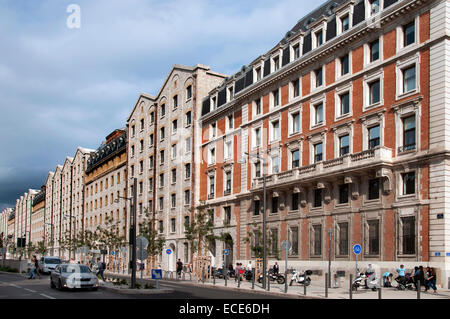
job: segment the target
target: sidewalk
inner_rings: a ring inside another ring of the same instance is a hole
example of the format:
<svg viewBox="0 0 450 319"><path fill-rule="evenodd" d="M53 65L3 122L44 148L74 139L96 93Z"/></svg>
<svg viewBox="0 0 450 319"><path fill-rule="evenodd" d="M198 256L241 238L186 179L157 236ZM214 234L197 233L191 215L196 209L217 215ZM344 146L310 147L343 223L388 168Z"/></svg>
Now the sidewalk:
<svg viewBox="0 0 450 319"><path fill-rule="evenodd" d="M285 294L285 285L276 284L271 282L269 291L263 289L261 284L255 282L253 290L251 282L241 281L239 288L238 283L233 279L227 281L227 287L224 279L216 279L214 284L213 279L204 283L193 278L192 280L162 279L159 283L178 283L181 285L188 285L211 288L237 290L244 290L247 292L255 292L279 296L285 296L288 298L302 298L325 299L325 286L323 282L313 281L311 285L307 287L306 296L304 294L304 287L295 283L291 286L288 285L288 292ZM394 288L382 288L381 293L381 299L417 299L417 291L401 291ZM421 288L420 299L450 299L450 289L438 289L437 293L430 292L426 293ZM349 287L343 287L339 288L328 288L328 299L350 299ZM368 289L358 289L358 291L352 293L352 299L379 299L379 292ZM105 272L105 276L124 278L130 278L130 275L117 274L109 272ZM155 282L150 277L144 276L140 280L140 274L137 272L137 281L150 282Z"/></svg>

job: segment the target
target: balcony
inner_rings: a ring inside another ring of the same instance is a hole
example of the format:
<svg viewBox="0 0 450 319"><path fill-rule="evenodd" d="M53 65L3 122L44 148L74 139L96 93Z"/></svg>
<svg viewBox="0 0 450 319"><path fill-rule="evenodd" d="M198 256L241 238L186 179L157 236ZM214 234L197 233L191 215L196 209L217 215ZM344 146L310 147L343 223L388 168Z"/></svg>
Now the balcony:
<svg viewBox="0 0 450 319"><path fill-rule="evenodd" d="M214 199L214 193L210 193L209 195L208 193L208 200L213 199Z"/></svg>
<svg viewBox="0 0 450 319"><path fill-rule="evenodd" d="M268 187L283 184L296 183L321 177L353 172L360 170L364 170L368 168L378 166L382 164L392 164L392 150L385 147L378 147L376 148L353 154L347 154L341 157L321 162L306 166L295 168L291 170L275 174L269 175L266 178L266 186ZM252 190L264 187L263 186L263 177L253 179Z"/></svg>

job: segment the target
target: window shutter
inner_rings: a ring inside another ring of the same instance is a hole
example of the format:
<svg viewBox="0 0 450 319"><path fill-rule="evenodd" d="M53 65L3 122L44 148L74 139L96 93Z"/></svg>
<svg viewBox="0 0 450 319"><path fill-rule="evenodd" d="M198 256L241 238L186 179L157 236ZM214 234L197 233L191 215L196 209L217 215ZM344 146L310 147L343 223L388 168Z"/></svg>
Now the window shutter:
<svg viewBox="0 0 450 319"><path fill-rule="evenodd" d="M303 46L303 55L311 51L312 45L312 36L310 32L309 34L305 36Z"/></svg>
<svg viewBox="0 0 450 319"><path fill-rule="evenodd" d="M355 5L353 15L353 26L354 26L365 20L365 2L364 0L359 3Z"/></svg>
<svg viewBox="0 0 450 319"><path fill-rule="evenodd" d="M335 16L332 20L327 23L326 40L328 41L336 37L336 18Z"/></svg>
<svg viewBox="0 0 450 319"><path fill-rule="evenodd" d="M245 81L245 77L242 77L236 81L235 86L235 94L236 94L243 89L244 89Z"/></svg>
<svg viewBox="0 0 450 319"><path fill-rule="evenodd" d="M290 61L290 48L288 45L285 49L284 47L282 61L282 66L283 66L287 65Z"/></svg>

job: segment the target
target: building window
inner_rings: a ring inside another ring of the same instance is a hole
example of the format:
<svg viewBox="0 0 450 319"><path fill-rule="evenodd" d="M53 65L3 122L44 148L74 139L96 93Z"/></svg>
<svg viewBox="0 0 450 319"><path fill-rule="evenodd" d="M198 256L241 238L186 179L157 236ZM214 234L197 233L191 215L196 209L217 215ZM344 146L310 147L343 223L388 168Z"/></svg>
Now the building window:
<svg viewBox="0 0 450 319"><path fill-rule="evenodd" d="M165 116L165 104L162 104L160 109L161 117L161 118Z"/></svg>
<svg viewBox="0 0 450 319"><path fill-rule="evenodd" d="M349 15L347 14L340 18L341 24L341 33L347 31L350 27L350 22Z"/></svg>
<svg viewBox="0 0 450 319"><path fill-rule="evenodd" d="M164 209L164 197L160 197L159 200L159 209L162 210Z"/></svg>
<svg viewBox="0 0 450 319"><path fill-rule="evenodd" d="M232 130L233 128L233 114L231 114L227 116L227 128L228 130Z"/></svg>
<svg viewBox="0 0 450 319"><path fill-rule="evenodd" d="M349 136L348 134L340 137L339 138L340 156L342 156L349 153L350 152L349 145Z"/></svg>
<svg viewBox="0 0 450 319"><path fill-rule="evenodd" d="M192 85L189 85L186 89L187 100L188 98L189 100L192 96Z"/></svg>
<svg viewBox="0 0 450 319"><path fill-rule="evenodd" d="M368 251L369 255L378 255L379 253L379 220L370 220L367 222L368 226Z"/></svg>
<svg viewBox="0 0 450 319"><path fill-rule="evenodd" d="M415 243L416 239L415 224L415 217L413 216L407 216L409 217L404 217L400 218L401 234L401 239L400 237L401 242L402 254L415 254L416 252Z"/></svg>
<svg viewBox="0 0 450 319"><path fill-rule="evenodd" d="M294 256L298 256L299 249L299 242L298 237L299 239L299 234L298 227L294 226L292 227L290 227L290 240L292 244L292 248L291 249L290 254Z"/></svg>
<svg viewBox="0 0 450 319"><path fill-rule="evenodd" d="M293 97L295 98L300 96L300 79L297 79L292 82L293 93Z"/></svg>
<svg viewBox="0 0 450 319"><path fill-rule="evenodd" d="M209 153L209 162L208 164L210 165L215 164L215 148L210 148Z"/></svg>
<svg viewBox="0 0 450 319"><path fill-rule="evenodd" d="M279 205L278 201L278 197L272 197L272 209L271 213L274 214L278 213L278 209Z"/></svg>
<svg viewBox="0 0 450 319"><path fill-rule="evenodd" d="M261 67L259 67L255 69L255 76L256 74L255 78L257 82L258 81L262 79L262 74Z"/></svg>
<svg viewBox="0 0 450 319"><path fill-rule="evenodd" d="M166 151L162 150L160 152L160 164L164 164L165 160L165 152Z"/></svg>
<svg viewBox="0 0 450 319"><path fill-rule="evenodd" d="M135 125L132 125L131 128L131 136L134 137L135 135Z"/></svg>
<svg viewBox="0 0 450 319"><path fill-rule="evenodd" d="M185 177L186 179L190 178L191 174L191 167L190 163L186 163L188 164L185 164Z"/></svg>
<svg viewBox="0 0 450 319"><path fill-rule="evenodd" d="M153 169L154 163L154 158L155 157L151 156L149 158L149 168L152 169Z"/></svg>
<svg viewBox="0 0 450 319"><path fill-rule="evenodd" d="M259 200L255 200L254 203L254 214L252 215L256 216L260 214L260 202Z"/></svg>
<svg viewBox="0 0 450 319"><path fill-rule="evenodd" d="M300 112L296 112L291 114L291 134L295 133L299 133L300 131Z"/></svg>
<svg viewBox="0 0 450 319"><path fill-rule="evenodd" d="M369 105L372 105L377 103L380 102L381 98L380 85L380 80L378 79L368 84L369 88Z"/></svg>
<svg viewBox="0 0 450 319"><path fill-rule="evenodd" d="M280 69L280 60L279 56L277 56L273 58L274 72Z"/></svg>
<svg viewBox="0 0 450 319"><path fill-rule="evenodd" d="M184 219L185 232L187 229L187 227L191 226L190 225L190 218L189 216L185 216Z"/></svg>
<svg viewBox="0 0 450 319"><path fill-rule="evenodd" d="M340 58L340 72L341 76L348 74L350 70L349 67L350 67L349 60L349 54L347 54Z"/></svg>
<svg viewBox="0 0 450 319"><path fill-rule="evenodd" d="M272 174L276 174L279 173L279 156L273 156L272 159Z"/></svg>
<svg viewBox="0 0 450 319"><path fill-rule="evenodd" d="M172 123L172 132L173 134L177 132L177 126L178 128L177 121L178 120L173 120Z"/></svg>
<svg viewBox="0 0 450 319"><path fill-rule="evenodd" d="M339 185L339 204L343 204L348 203L349 199L349 185L347 184L341 184L343 185Z"/></svg>
<svg viewBox="0 0 450 319"><path fill-rule="evenodd" d="M164 173L161 173L160 176L160 187L164 187Z"/></svg>
<svg viewBox="0 0 450 319"><path fill-rule="evenodd" d="M177 156L177 144L173 144L172 147L172 159L175 159Z"/></svg>
<svg viewBox="0 0 450 319"><path fill-rule="evenodd" d="M226 174L226 179L225 177L226 182L225 189L226 194L230 194L231 193L232 183L232 174L233 173L229 172L224 173Z"/></svg>
<svg viewBox="0 0 450 319"><path fill-rule="evenodd" d="M370 58L370 62L373 62L379 59L380 58L380 54L379 41L378 39L369 44Z"/></svg>
<svg viewBox="0 0 450 319"><path fill-rule="evenodd" d="M380 0L369 0L370 11L370 15L372 16L376 14L380 11Z"/></svg>
<svg viewBox="0 0 450 319"><path fill-rule="evenodd" d="M159 232L162 233L163 233L164 229L163 221L159 221Z"/></svg>
<svg viewBox="0 0 450 319"><path fill-rule="evenodd" d="M293 193L292 196L291 210L294 211L300 210L299 209L299 193Z"/></svg>
<svg viewBox="0 0 450 319"><path fill-rule="evenodd" d="M343 223L338 223L338 233L337 233L339 237L338 242L338 247L339 250L337 255L344 256L348 255L349 249L349 245L348 232L349 228L348 226L348 222L341 222Z"/></svg>
<svg viewBox="0 0 450 319"><path fill-rule="evenodd" d="M318 143L314 145L314 163L315 163L319 162L323 160L323 143Z"/></svg>
<svg viewBox="0 0 450 319"><path fill-rule="evenodd" d="M188 111L186 114L186 126L192 125L191 124L192 119L191 116L191 111Z"/></svg>
<svg viewBox="0 0 450 319"><path fill-rule="evenodd" d="M185 153L189 153L191 150L191 138L189 137L185 139Z"/></svg>
<svg viewBox="0 0 450 319"><path fill-rule="evenodd" d="M160 130L160 139L162 142L165 138L165 127L161 127Z"/></svg>
<svg viewBox="0 0 450 319"><path fill-rule="evenodd" d="M415 194L415 172L407 172L409 173L404 173L402 174L403 188L403 195L406 195Z"/></svg>
<svg viewBox="0 0 450 319"><path fill-rule="evenodd" d="M406 92L414 91L416 88L416 67L417 66L413 65L402 70L403 86L403 93L408 93Z"/></svg>
<svg viewBox="0 0 450 319"><path fill-rule="evenodd" d="M339 95L340 107L339 112L340 110L340 116L346 115L350 113L350 96L349 92L347 92Z"/></svg>
<svg viewBox="0 0 450 319"><path fill-rule="evenodd" d="M172 172L172 184L176 183L176 179L177 175L176 173L176 169L172 169L171 174Z"/></svg>
<svg viewBox="0 0 450 319"><path fill-rule="evenodd" d="M255 177L257 178L261 177L261 163L262 162L258 161L254 164L255 166Z"/></svg>
<svg viewBox="0 0 450 319"><path fill-rule="evenodd" d="M215 191L215 178L214 176L210 176L209 179L210 184L210 188L209 193L210 197L214 197Z"/></svg>
<svg viewBox="0 0 450 319"><path fill-rule="evenodd" d="M149 178L149 191L153 191L153 178Z"/></svg>
<svg viewBox="0 0 450 319"><path fill-rule="evenodd" d="M416 148L416 122L415 115L413 115L403 119L403 147L399 150L405 152L403 151L415 150Z"/></svg>
<svg viewBox="0 0 450 319"><path fill-rule="evenodd" d="M405 47L411 44L415 43L415 22L413 21L403 26L403 46Z"/></svg>
<svg viewBox="0 0 450 319"><path fill-rule="evenodd" d="M272 97L273 107L279 106L280 104L279 91L278 89L273 91L272 92Z"/></svg>
<svg viewBox="0 0 450 319"><path fill-rule="evenodd" d="M314 106L314 125L318 125L323 123L324 113L323 108L323 104L322 102Z"/></svg>
<svg viewBox="0 0 450 319"><path fill-rule="evenodd" d="M231 222L231 206L225 206L224 209L224 223L225 225L229 225Z"/></svg>
<svg viewBox="0 0 450 319"><path fill-rule="evenodd" d="M176 207L176 194L171 194L171 207L174 208Z"/></svg>
<svg viewBox="0 0 450 319"><path fill-rule="evenodd" d="M212 123L210 126L210 139L212 139L216 137L216 123Z"/></svg>
<svg viewBox="0 0 450 319"><path fill-rule="evenodd" d="M314 197L313 206L314 208L323 206L322 205L322 189L315 189L314 192Z"/></svg>
<svg viewBox="0 0 450 319"><path fill-rule="evenodd" d="M150 140L150 146L149 144L150 147L154 145L154 134L150 134L149 138Z"/></svg>
<svg viewBox="0 0 450 319"><path fill-rule="evenodd" d="M371 200L378 199L379 197L380 186L379 179L371 179L373 180L369 180L368 186L368 199Z"/></svg>
<svg viewBox="0 0 450 319"><path fill-rule="evenodd" d="M300 46L301 45L297 44L293 46L294 58L294 59L298 59L300 56Z"/></svg>
<svg viewBox="0 0 450 319"><path fill-rule="evenodd" d="M171 232L174 233L176 232L176 220L177 219L173 218L171 220Z"/></svg>
<svg viewBox="0 0 450 319"><path fill-rule="evenodd" d="M178 95L175 95L173 98L173 109L176 109L178 106Z"/></svg>
<svg viewBox="0 0 450 319"><path fill-rule="evenodd" d="M312 230L313 230L312 239L312 255L316 256L320 256L322 251L322 226L320 225L313 225Z"/></svg>
<svg viewBox="0 0 450 319"><path fill-rule="evenodd" d="M380 145L380 126L378 125L376 126L374 126L368 129L369 137L369 149L372 149Z"/></svg>
<svg viewBox="0 0 450 319"><path fill-rule="evenodd" d="M315 79L315 86L316 88L322 86L323 82L323 67L319 68L314 71Z"/></svg>
<svg viewBox="0 0 450 319"><path fill-rule="evenodd" d="M255 128L254 131L254 147L260 147L261 145L261 128Z"/></svg>
<svg viewBox="0 0 450 319"><path fill-rule="evenodd" d="M316 44L316 47L318 47L322 45L323 43L323 30L321 30L315 33Z"/></svg>
<svg viewBox="0 0 450 319"><path fill-rule="evenodd" d="M299 149L296 149L291 151L292 165L292 169L295 168L300 167L300 156Z"/></svg>
<svg viewBox="0 0 450 319"><path fill-rule="evenodd" d="M233 99L234 93L234 87L232 86L228 88L228 101L231 101Z"/></svg>
<svg viewBox="0 0 450 319"><path fill-rule="evenodd" d="M139 170L140 174L142 174L144 170L144 162L141 160L139 163Z"/></svg>
<svg viewBox="0 0 450 319"><path fill-rule="evenodd" d="M232 157L232 152L233 150L232 145L232 141L226 141L224 147L225 145L225 159L231 159Z"/></svg>
<svg viewBox="0 0 450 319"><path fill-rule="evenodd" d="M271 122L271 126L272 136L271 141L275 141L279 140L280 136L280 121L278 120L276 120Z"/></svg>
<svg viewBox="0 0 450 319"><path fill-rule="evenodd" d="M261 99L258 99L254 101L255 109L255 115L260 115L262 110L261 105Z"/></svg>

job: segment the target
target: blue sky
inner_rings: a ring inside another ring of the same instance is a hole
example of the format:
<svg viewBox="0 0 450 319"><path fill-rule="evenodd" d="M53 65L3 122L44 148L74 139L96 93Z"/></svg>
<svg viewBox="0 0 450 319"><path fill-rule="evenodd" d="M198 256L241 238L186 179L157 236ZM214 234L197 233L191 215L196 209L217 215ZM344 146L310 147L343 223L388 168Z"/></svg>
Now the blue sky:
<svg viewBox="0 0 450 319"><path fill-rule="evenodd" d="M173 64L194 65L198 63L210 66L212 70L231 75L277 44L298 20L325 2L300 0L256 1L173 0L165 1L131 0L124 1L114 0L34 0L1 0L0 5L0 38L2 42L0 53L0 179L0 212L6 207L13 206L16 199L30 188L38 189L44 184L48 171L53 171L58 164L63 164L66 156L74 156L77 146L96 149L111 131L126 125L126 120L140 92L156 94ZM65 11L70 4L78 4L81 10L81 28L69 29L66 23L70 14Z"/></svg>

